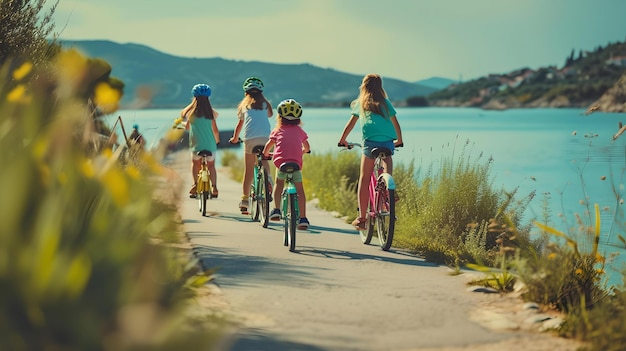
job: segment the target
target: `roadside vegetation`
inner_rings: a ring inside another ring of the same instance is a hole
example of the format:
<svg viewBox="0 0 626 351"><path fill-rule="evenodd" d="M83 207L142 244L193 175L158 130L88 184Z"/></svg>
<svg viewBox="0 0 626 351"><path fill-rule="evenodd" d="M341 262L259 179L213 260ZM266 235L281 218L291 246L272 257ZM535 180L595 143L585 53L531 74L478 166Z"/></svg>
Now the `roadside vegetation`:
<svg viewBox="0 0 626 351"><path fill-rule="evenodd" d="M106 63L84 57L73 51L62 51L43 37L49 33L48 20L38 21L38 13L46 1L0 1L2 57L0 61L0 181L0 350L169 350L206 349L216 341L222 323L208 314L199 313L193 299L197 292L211 277L211 272L204 272L181 246L180 221L174 200L162 185L168 177L158 158L148 153L138 154L123 166L117 159L126 142L103 132L98 116L116 111L124 85L109 76L110 68Z"/></svg>
<svg viewBox="0 0 626 351"><path fill-rule="evenodd" d="M397 222L394 246L412 251L432 262L448 265L459 273L467 267L484 273L484 277L471 283L491 287L504 293L512 291L515 285L521 286L523 300L539 303L545 311L555 309L565 314L565 322L553 332L586 342L586 351L623 350L626 346L626 293L623 286L607 287L607 272L610 259L599 250L600 219L600 206L588 203L586 212L577 216L571 230L565 233L551 227L551 209L545 208L541 218L524 218L525 210L531 201L547 201L535 198L535 193L521 194L516 190L495 189L490 174L492 160L479 153L475 155L472 142L457 142L447 146L449 152L436 165L394 164L394 178L397 183L400 200L397 204ZM308 199L316 199L318 206L349 222L357 216L356 197L360 155L358 151L305 155L304 180ZM240 160L236 154L228 152L221 160L224 166L233 165L233 177L240 177L237 164ZM620 185L615 184L616 218L622 215ZM626 247L626 240L618 234L619 241Z"/></svg>

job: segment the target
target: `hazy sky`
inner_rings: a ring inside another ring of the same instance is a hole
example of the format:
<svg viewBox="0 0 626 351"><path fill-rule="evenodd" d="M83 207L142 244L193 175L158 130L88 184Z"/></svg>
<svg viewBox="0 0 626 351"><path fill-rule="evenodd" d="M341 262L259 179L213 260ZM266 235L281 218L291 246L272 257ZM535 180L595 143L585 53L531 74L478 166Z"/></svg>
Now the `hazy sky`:
<svg viewBox="0 0 626 351"><path fill-rule="evenodd" d="M309 63L317 66L355 74L375 73L408 81L414 81L435 76L466 80L492 73L504 73L523 67L536 68L551 65L562 66L572 49L592 50L601 45L626 39L626 0L309 0L60 0L55 15L56 30L64 40L106 39L120 43L139 43L172 55L199 58L221 57L227 59L276 63Z"/></svg>

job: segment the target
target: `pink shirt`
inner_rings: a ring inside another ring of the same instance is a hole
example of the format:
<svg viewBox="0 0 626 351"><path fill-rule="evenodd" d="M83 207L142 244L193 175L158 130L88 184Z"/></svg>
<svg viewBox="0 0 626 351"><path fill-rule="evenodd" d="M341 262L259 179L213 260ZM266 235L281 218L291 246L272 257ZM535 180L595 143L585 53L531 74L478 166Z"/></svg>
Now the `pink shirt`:
<svg viewBox="0 0 626 351"><path fill-rule="evenodd" d="M299 125L282 125L280 128L272 130L270 134L269 139L275 142L273 153L273 161L275 166L279 168L282 163L289 162L296 162L302 170L302 154L303 156L302 146L303 142L307 140L308 136Z"/></svg>

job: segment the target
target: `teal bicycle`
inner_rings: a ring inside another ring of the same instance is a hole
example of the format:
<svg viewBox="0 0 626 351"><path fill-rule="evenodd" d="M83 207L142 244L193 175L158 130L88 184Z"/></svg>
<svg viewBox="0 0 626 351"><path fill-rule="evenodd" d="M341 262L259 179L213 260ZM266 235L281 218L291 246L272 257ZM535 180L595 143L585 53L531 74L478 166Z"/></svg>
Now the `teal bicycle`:
<svg viewBox="0 0 626 351"><path fill-rule="evenodd" d="M298 164L294 162L286 162L279 167L280 171L286 173L285 182L282 194L281 203L284 225L284 245L289 247L289 252L294 252L296 243L296 233L297 225L300 219L300 217L297 191L293 180L293 173L301 169Z"/></svg>
<svg viewBox="0 0 626 351"><path fill-rule="evenodd" d="M254 169L252 184L249 194L249 213L253 221L259 221L265 229L268 227L269 213L269 207L272 199L271 195L272 189L271 191L270 179L266 169L263 164L263 160L269 160L263 156L263 151L264 145L258 145L253 148L253 153L257 155L257 160Z"/></svg>

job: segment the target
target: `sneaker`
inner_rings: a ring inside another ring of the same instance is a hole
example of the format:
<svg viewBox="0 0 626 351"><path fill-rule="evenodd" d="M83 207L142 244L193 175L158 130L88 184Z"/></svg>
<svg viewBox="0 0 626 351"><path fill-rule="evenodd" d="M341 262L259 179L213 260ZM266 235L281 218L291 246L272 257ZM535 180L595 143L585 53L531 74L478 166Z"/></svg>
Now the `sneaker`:
<svg viewBox="0 0 626 351"><path fill-rule="evenodd" d="M301 217L297 226L297 229L302 230L307 230L310 224L307 218L306 217L302 217L302 219Z"/></svg>
<svg viewBox="0 0 626 351"><path fill-rule="evenodd" d="M248 214L248 204L249 206L248 200L242 200L239 204L239 208L242 214Z"/></svg>
<svg viewBox="0 0 626 351"><path fill-rule="evenodd" d="M274 209L273 209L269 216L269 219L273 221L279 221L281 218L281 213L280 209L276 208Z"/></svg>

